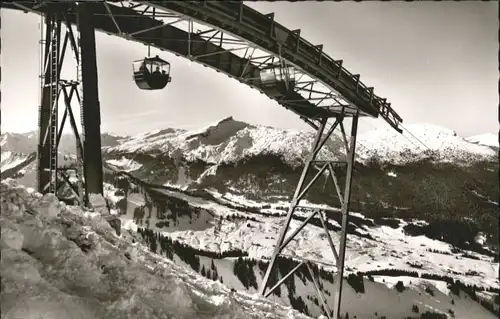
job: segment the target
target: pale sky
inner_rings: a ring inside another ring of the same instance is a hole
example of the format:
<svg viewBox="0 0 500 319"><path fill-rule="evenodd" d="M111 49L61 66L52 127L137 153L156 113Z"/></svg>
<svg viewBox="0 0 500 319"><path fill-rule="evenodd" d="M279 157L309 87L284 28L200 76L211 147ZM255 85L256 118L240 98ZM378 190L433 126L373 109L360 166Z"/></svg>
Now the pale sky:
<svg viewBox="0 0 500 319"><path fill-rule="evenodd" d="M377 94L388 99L405 123L431 123L452 129L462 136L498 132L498 2L372 2L253 2L248 4L264 13L275 12L275 20L291 29L301 29L303 38L314 44L323 44L325 52L335 59L343 59L345 67L353 74L359 73L366 86L374 86ZM260 93L220 73L169 53L152 49L152 55L158 54L172 64L172 82L162 91L143 91L138 89L132 79L132 61L143 58L147 53L146 46L103 34L97 33L97 44L102 130L129 135L165 127L198 128L229 116L250 123L286 128L305 129L305 124L294 115ZM2 131L23 132L36 129L39 100L39 16L2 9L1 14L1 56L2 74L1 91ZM364 131L383 126L388 127L381 118L375 121L362 120L360 129Z"/></svg>

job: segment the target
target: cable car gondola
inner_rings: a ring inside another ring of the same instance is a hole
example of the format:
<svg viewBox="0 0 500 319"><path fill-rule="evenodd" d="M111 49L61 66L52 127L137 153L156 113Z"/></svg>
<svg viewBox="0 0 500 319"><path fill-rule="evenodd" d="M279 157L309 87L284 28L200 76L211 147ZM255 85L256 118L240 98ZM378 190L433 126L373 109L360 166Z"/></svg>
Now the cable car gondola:
<svg viewBox="0 0 500 319"><path fill-rule="evenodd" d="M261 87L265 94L271 97L286 96L294 90L295 84L294 69L290 66L282 66L278 64L271 64L264 68L260 70L260 77Z"/></svg>
<svg viewBox="0 0 500 319"><path fill-rule="evenodd" d="M142 60L138 60L133 62L134 81L139 88L145 90L156 90L163 89L171 81L170 72L170 63L161 59L158 55L154 57L147 57Z"/></svg>

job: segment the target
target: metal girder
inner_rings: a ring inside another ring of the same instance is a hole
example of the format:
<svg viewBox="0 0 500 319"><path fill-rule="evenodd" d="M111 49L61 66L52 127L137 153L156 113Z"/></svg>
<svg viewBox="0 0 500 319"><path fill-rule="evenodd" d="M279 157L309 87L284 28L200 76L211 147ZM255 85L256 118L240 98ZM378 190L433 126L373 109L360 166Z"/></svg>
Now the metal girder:
<svg viewBox="0 0 500 319"><path fill-rule="evenodd" d="M122 33L121 29L116 20L107 2L105 0L104 2L103 1L104 5L105 6L108 13L116 27L119 34L123 34Z"/></svg>
<svg viewBox="0 0 500 319"><path fill-rule="evenodd" d="M224 32L214 28L195 33L208 43L212 43L218 46L219 50L214 52L200 53L200 49L193 53L193 58L222 54L229 52L245 51L242 58L247 60L247 65L251 63L257 68L261 70L268 68L266 65L276 65L274 64L288 65L289 63L281 57L273 54L255 57L253 55L248 57L248 50L252 48L254 54L256 47L252 44L246 44L246 42L233 38L224 37ZM316 107L326 107L331 109L331 107L350 107L355 109L355 106L341 101L342 97L325 88L318 80L311 80L309 86L295 86L294 91L300 94L304 99L299 102L306 100ZM248 78L245 72L248 69L246 65L239 77L239 81L249 81L257 79L255 78ZM297 100L291 100L283 99L282 103L290 103L297 102ZM294 75L299 75L302 77L307 75L297 70ZM223 45L235 46L236 47L224 48ZM207 46L205 46L204 51L207 51ZM321 45L317 47L321 51Z"/></svg>
<svg viewBox="0 0 500 319"><path fill-rule="evenodd" d="M288 65L288 61L279 56L266 53L254 45L236 38L216 28L209 27L194 33L193 19L187 21L190 25L184 35L169 36L166 34L171 34L173 29L179 30L179 19L186 21L187 17L178 14L176 21L157 18L159 9L156 14L156 23L144 23L142 27L129 28L133 25L141 25L127 17L131 15L129 11L119 10L124 8L109 4L109 8L112 12L116 22L121 26L122 34L117 34L130 40L139 41L145 44L152 45L162 48L167 41L171 44L178 43L184 45L187 41L186 48L181 54L204 65L213 67L240 81L260 90L259 70L265 69L267 64L279 64ZM288 98L276 98L276 101L296 113L307 117L306 113L297 110L306 108L310 110L317 107L317 111L311 111L315 114L326 112L331 114L338 113L341 107L346 107L348 116L354 112L349 108L356 108L340 100L316 80L309 79L315 83L314 88L306 88L302 90L295 90L298 94ZM108 9L102 5L104 10L96 10L96 19L102 20L101 14L106 13L107 17L107 32L114 33L118 32L113 21L109 16ZM301 80L306 74L300 71L295 71ZM148 18L152 16L153 8L149 8L143 17L148 12ZM176 48L173 52L180 52Z"/></svg>
<svg viewBox="0 0 500 319"><path fill-rule="evenodd" d="M325 310L325 315L329 318L339 318L340 312L346 241L353 168L355 157L355 147L359 114L355 113L352 118L351 136L348 141L343 124L344 118L343 114L337 117L334 123L327 127L329 117L323 117L317 126L317 132L310 155L306 161L296 189L291 201L288 212L278 238L260 289L260 294L267 296L303 264L305 264L310 272L314 282L316 290ZM324 295L312 271L307 263L302 263L293 269L268 291L266 290L271 274L274 269L278 257L284 249L296 236L316 215L318 215L330 247L337 270L337 278L335 284L335 295L333 313L329 308ZM292 233L286 236L296 208L301 207L300 202L323 173L327 173L335 187L340 204L342 217L342 225L340 236L339 250L337 250L327 228L329 211L325 219L324 211L314 210ZM318 160L318 154L332 134L336 128L340 128L346 148L346 158L343 162L337 159L325 160ZM345 186L342 192L335 171L335 165L343 164L346 168ZM306 183L307 176L316 167L317 173Z"/></svg>
<svg viewBox="0 0 500 319"><path fill-rule="evenodd" d="M246 43L247 46L254 46L249 43L254 43L261 50L270 54L278 55L319 82L344 96L351 106L361 107L360 116L368 114L375 116L381 115L390 125L400 132L398 125L402 120L387 101L375 95L372 90L360 82L359 75L352 74L343 68L341 60L334 60L325 54L321 45L314 45L300 37L300 30L289 30L275 21L270 15L262 14L241 3L225 2L185 1L114 2L110 1L102 4L105 12L95 12L96 16L107 15L112 22L118 36L133 20L118 22L119 18L154 17L157 21L167 18L175 18L197 23L223 32L224 44L233 45ZM187 38L188 44L188 59L205 52L192 52L191 47L194 42L191 36L194 28L190 27ZM130 39L144 42L154 42L154 37L146 35L143 37ZM278 54L275 44L280 44L283 53ZM113 8L131 10L123 13ZM26 6L16 3L18 7L33 9ZM197 38L204 40L204 36ZM225 40L230 35L231 39ZM337 103L333 100L332 104Z"/></svg>
<svg viewBox="0 0 500 319"><path fill-rule="evenodd" d="M84 157L83 166L85 181L86 201L89 194L103 194L103 174L101 144L101 129L100 131L101 119L100 106L98 92L98 82L95 33L93 17L90 4L80 4L76 7L77 15L77 28L80 34L81 74L82 96L82 107L83 141Z"/></svg>
<svg viewBox="0 0 500 319"><path fill-rule="evenodd" d="M42 93L40 111L39 126L38 167L38 190L42 193L52 192L59 197L64 185L68 185L78 202L82 205L86 204L88 190L94 193L102 193L102 163L100 145L100 131L94 127L99 127L100 112L97 107L97 117L95 110L98 105L97 94L96 69L93 71L96 80L92 81L92 51L89 46L94 49L94 67L95 65L95 40L92 36L94 31L87 17L79 11L85 10L85 5L78 5L79 40L75 35L67 14L61 7L54 7L55 11L50 8L45 8L46 31L39 43L44 45L41 65ZM68 119L76 141L76 167L69 167L75 170L78 181L76 186L71 183L69 178L61 170L57 161L59 146L65 125ZM60 78L61 72L68 47L73 51L77 66L77 80L64 80ZM83 128L82 132L88 139L81 139L72 107L73 100L80 106L81 117ZM59 101L62 96L64 108L64 113L59 121ZM64 22L66 29L65 38L61 38L61 26ZM83 86L87 87L82 97L78 89ZM92 82L95 87L92 91ZM81 24L85 25L82 30Z"/></svg>
<svg viewBox="0 0 500 319"><path fill-rule="evenodd" d="M42 193L50 192L57 195L64 185L59 183L61 176L57 160L58 154L58 149L65 123L68 116L77 142L77 154L80 154L81 146L75 119L71 107L71 100L78 84L77 82L70 82L60 79L60 75L66 52L68 42L73 49L74 37L71 29L67 29L61 46L61 26L63 17L60 13L46 14L46 31L45 38L39 42L44 45L44 55L42 58L42 101L40 109L39 128L38 167L38 190ZM64 100L64 113L61 122L59 122L59 101L62 93ZM76 188L79 189L76 199L82 204L81 185ZM67 87L71 88L69 93ZM73 185L68 185L73 189Z"/></svg>
<svg viewBox="0 0 500 319"><path fill-rule="evenodd" d="M192 1L146 1L145 5L153 6L164 11L172 12L191 17L215 27L229 30L236 36L258 44L263 50L279 55L311 76L315 77L333 91L337 91L360 110L360 115L367 114L374 116L381 115L387 123L400 132L399 124L402 120L386 101L374 94L372 90L359 81L359 77L356 77L343 67L342 60L335 60L324 53L321 45L314 45L300 37L300 32L289 30L272 19L267 15L261 13L243 4L234 3L230 1L222 2ZM283 54L278 54L277 45L283 46ZM391 116L387 116L381 109L388 109Z"/></svg>
<svg viewBox="0 0 500 319"><path fill-rule="evenodd" d="M138 31L128 34L124 35L127 37L130 37L146 32L162 28L166 26L173 25L184 20L180 19L176 19L178 20L161 25L156 26L142 30Z"/></svg>
<svg viewBox="0 0 500 319"><path fill-rule="evenodd" d="M193 59L205 56L216 56L230 52L235 52L238 56L238 51L241 52L249 48L257 48L247 40L243 40L231 34L227 34L223 29L207 24L208 29L194 33L192 26L194 19L182 12L171 11L158 3L143 3L143 7L147 7L146 11L141 11L141 15L149 13L151 17L151 11L156 8L164 13L169 13L176 14L189 23L187 40L188 42L188 58ZM354 109L357 107L351 103L343 102L344 98L323 86L323 91L315 90L315 98L304 96L304 100L310 102L312 107L327 107L330 113L336 113L338 107L349 107ZM266 62L262 61L256 65L253 61L247 63L253 63L257 68L261 68L265 63L270 61L282 63L288 65L290 62L282 57L275 54L269 54ZM206 44L211 43L219 47L218 51L211 51L201 46L199 50L193 51L191 49L192 43L200 41L205 41ZM249 77L246 71L250 68L244 67L245 71L240 74L236 77L239 81L247 83L256 81L257 77L253 76ZM322 53L322 45L313 47L320 57ZM342 61L335 61L337 68L342 68ZM144 41L153 40L153 37L141 37ZM300 94L308 93L311 96L312 89L306 90ZM200 23L201 18L198 15L195 22ZM172 39L169 41L187 41L182 39ZM192 34L198 34L198 40L193 38ZM321 84L319 80L315 80L315 84ZM271 15L266 19L272 22ZM302 72L297 72L302 76L306 74ZM226 62L221 62L220 67ZM285 104L285 100L279 100ZM242 57L246 59L246 54ZM353 113L349 111L348 115ZM254 56L252 60L256 60ZM293 33L298 35L298 32ZM295 101L288 101L292 103Z"/></svg>

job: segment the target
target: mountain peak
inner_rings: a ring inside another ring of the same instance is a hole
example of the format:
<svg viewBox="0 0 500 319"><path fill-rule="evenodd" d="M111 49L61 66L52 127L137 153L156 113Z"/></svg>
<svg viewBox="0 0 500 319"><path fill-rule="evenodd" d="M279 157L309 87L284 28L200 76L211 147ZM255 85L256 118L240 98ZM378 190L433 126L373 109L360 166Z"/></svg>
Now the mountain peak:
<svg viewBox="0 0 500 319"><path fill-rule="evenodd" d="M244 122L233 120L235 119L231 116L223 119L213 124L209 125L204 128L194 131L187 132L185 139L190 140L197 138L203 139L203 143L210 145L215 145L219 144L224 140L228 139L230 136L234 136L237 132L246 127L249 127L250 125Z"/></svg>

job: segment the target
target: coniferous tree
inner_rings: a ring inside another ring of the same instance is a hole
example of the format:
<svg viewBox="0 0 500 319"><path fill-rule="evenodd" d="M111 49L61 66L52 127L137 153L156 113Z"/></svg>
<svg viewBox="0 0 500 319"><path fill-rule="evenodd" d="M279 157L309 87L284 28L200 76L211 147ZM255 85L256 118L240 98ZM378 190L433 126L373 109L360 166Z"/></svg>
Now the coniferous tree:
<svg viewBox="0 0 500 319"><path fill-rule="evenodd" d="M396 285L395 284L395 288L399 293L400 291L400 293L404 291L405 288L403 283L402 281L398 281Z"/></svg>

